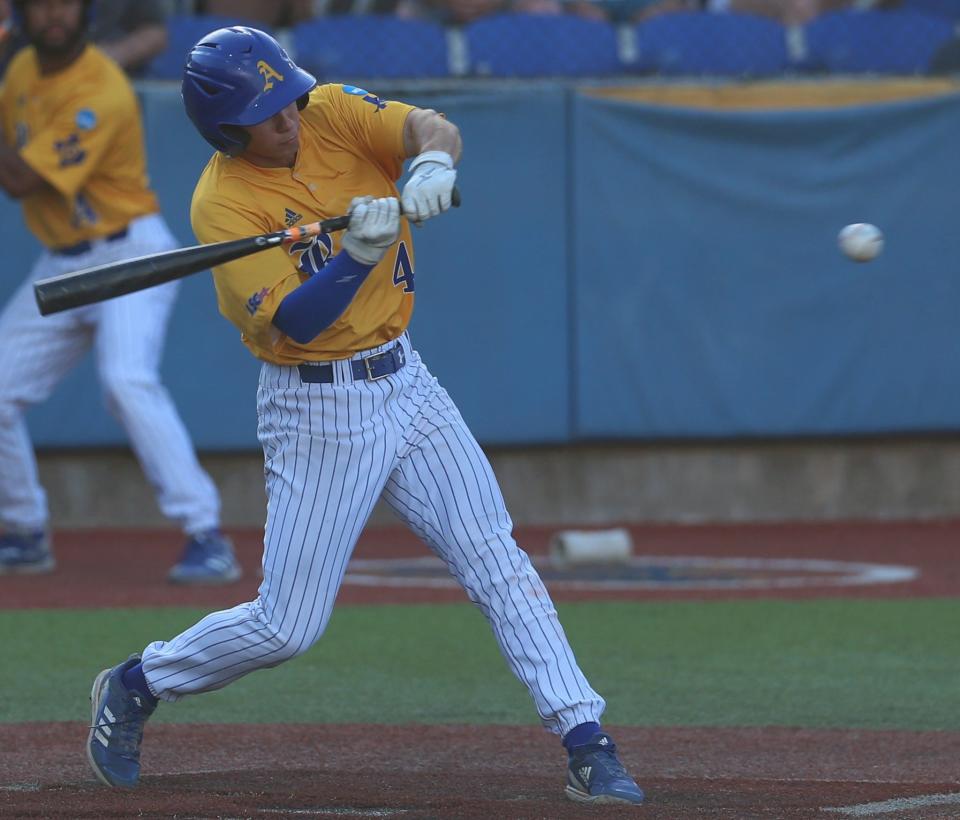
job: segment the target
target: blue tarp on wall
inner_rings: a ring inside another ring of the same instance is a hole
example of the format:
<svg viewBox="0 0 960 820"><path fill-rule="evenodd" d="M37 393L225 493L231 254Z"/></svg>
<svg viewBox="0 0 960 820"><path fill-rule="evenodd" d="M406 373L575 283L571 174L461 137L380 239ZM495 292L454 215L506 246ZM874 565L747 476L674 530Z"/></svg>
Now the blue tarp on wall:
<svg viewBox="0 0 960 820"><path fill-rule="evenodd" d="M960 97L866 107L772 112L676 109L579 96L575 103L576 295L576 434L586 437L661 437L822 434L936 430L960 428L960 234L955 225L960 177ZM887 234L887 251L871 264L857 265L838 254L835 235L846 223L876 222Z"/></svg>
<svg viewBox="0 0 960 820"><path fill-rule="evenodd" d="M411 102L444 110L463 130L466 148L459 176L465 205L416 232L418 269L414 340L483 443L557 443L589 439L863 433L960 429L960 380L957 376L960 236L953 223L960 182L960 98L814 111L752 112L687 110L600 99L555 86L411 98ZM258 365L241 346L236 330L218 315L209 275L185 279L167 342L162 372L199 449L256 448L254 395ZM193 244L187 212L193 185L210 152L183 114L176 89L150 86L142 91L151 173L166 217L182 243ZM28 413L32 432L39 446L82 446L124 443L123 433L103 408L89 359L46 402ZM1 201L0 240L7 251L0 281L0 299L5 299L30 267L38 246L24 231L16 204ZM887 232L887 252L868 266L847 262L836 251L836 232L852 221L874 221Z"/></svg>

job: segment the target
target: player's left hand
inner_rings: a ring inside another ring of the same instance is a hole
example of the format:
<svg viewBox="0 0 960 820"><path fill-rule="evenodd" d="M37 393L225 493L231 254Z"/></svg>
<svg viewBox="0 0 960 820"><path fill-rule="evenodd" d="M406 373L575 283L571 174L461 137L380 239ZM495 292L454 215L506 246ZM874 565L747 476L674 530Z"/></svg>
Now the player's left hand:
<svg viewBox="0 0 960 820"><path fill-rule="evenodd" d="M383 257L388 249L398 239L400 228L400 207L396 198L390 197L376 199L367 196L353 198L349 211L350 219L348 228L341 240L342 247L355 261L368 265L376 265Z"/></svg>
<svg viewBox="0 0 960 820"><path fill-rule="evenodd" d="M412 173L401 194L401 202L404 214L411 222L420 223L451 208L453 190L456 179L456 173L452 157L444 151L427 151L414 158L410 166Z"/></svg>

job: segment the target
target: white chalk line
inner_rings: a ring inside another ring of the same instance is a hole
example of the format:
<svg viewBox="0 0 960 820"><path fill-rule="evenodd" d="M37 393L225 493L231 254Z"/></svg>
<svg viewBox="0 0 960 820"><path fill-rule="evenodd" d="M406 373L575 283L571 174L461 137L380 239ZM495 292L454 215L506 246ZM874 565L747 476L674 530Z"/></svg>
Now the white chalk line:
<svg viewBox="0 0 960 820"><path fill-rule="evenodd" d="M821 811L853 817L869 817L877 815L925 808L935 806L960 804L960 792L954 793L920 795L912 797L896 798L884 801L849 806L821 808Z"/></svg>
<svg viewBox="0 0 960 820"><path fill-rule="evenodd" d="M745 781L765 783L813 784L835 785L840 784L867 785L908 786L915 787L925 785L914 778L900 780L885 778L872 778L868 779L843 777L833 778L799 777L778 777L758 775L752 775L748 773L737 773L721 776L712 775L678 774L658 774L650 777L659 781L664 780L695 780L720 783ZM943 785L944 779L937 780L937 785Z"/></svg>
<svg viewBox="0 0 960 820"><path fill-rule="evenodd" d="M588 580L567 579L550 576L544 579L550 589L570 591L671 590L739 590L866 586L911 582L919 576L919 570L912 566L833 561L817 559L795 559L644 555L634 557L610 569L614 574L618 567L640 569L652 567L735 572L780 572L780 576L728 578L673 578L661 580L616 578ZM440 589L459 589L459 583L449 575L441 561L433 555L391 559L353 559L348 566L343 583L359 586ZM530 557L537 569L553 569L548 557L536 555ZM401 575L404 570L426 572L435 571L436 575Z"/></svg>

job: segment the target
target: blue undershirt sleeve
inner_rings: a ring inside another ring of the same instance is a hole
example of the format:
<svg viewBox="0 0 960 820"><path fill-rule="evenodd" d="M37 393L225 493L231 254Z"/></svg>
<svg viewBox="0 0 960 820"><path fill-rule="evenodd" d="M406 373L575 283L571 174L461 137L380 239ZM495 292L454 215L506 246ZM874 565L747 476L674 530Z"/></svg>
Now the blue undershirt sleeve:
<svg viewBox="0 0 960 820"><path fill-rule="evenodd" d="M374 266L357 262L345 251L341 251L319 271L284 298L272 318L272 324L299 344L307 344L338 319L345 310Z"/></svg>

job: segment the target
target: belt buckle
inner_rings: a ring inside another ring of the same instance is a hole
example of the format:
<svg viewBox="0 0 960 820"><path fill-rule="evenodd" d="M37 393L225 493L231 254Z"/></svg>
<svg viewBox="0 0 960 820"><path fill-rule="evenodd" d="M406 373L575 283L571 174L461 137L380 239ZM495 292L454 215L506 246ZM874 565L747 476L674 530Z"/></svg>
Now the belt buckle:
<svg viewBox="0 0 960 820"><path fill-rule="evenodd" d="M390 351L386 351L381 353L366 357L363 361L368 381L376 381L391 375L389 372L385 372L379 375L375 375L371 366L371 361L381 359L386 356L389 355Z"/></svg>

